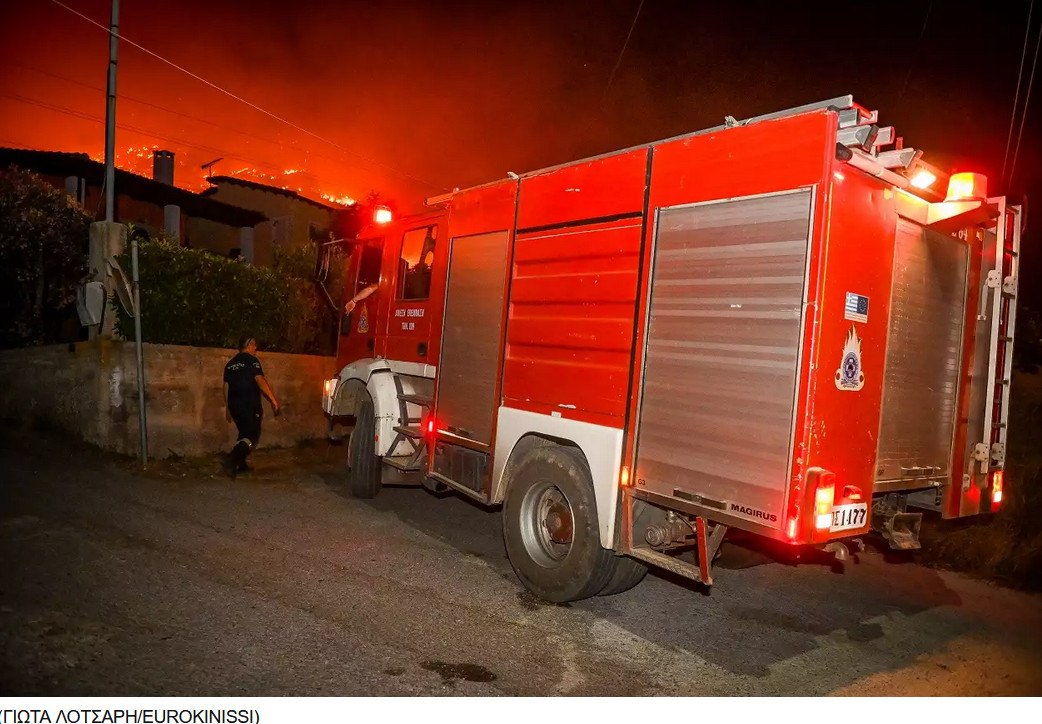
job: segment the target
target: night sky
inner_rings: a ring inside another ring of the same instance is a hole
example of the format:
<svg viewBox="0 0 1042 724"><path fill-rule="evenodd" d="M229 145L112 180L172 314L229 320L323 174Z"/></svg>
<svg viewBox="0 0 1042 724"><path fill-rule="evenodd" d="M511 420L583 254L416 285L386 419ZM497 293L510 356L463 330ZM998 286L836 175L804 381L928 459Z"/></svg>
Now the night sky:
<svg viewBox="0 0 1042 724"><path fill-rule="evenodd" d="M719 124L725 114L740 118L851 93L934 163L947 170L983 170L998 193L1030 2L764 3L645 0L624 53L620 54L641 0L537 2L294 2L210 0L122 0L120 25L124 36L340 146L320 141L241 104L124 43L120 49L119 164L147 175L153 146L177 152L177 184L197 190L206 186L199 164L223 155L215 170L299 189L309 195L363 197L372 189L408 208L425 195ZM0 17L0 145L86 152L102 158L107 33L47 0L2 3ZM1009 194L1042 198L1038 119L1042 114L1042 81L1037 80ZM107 26L109 0L62 0ZM1023 102L1042 10L1035 5L1020 98Z"/></svg>

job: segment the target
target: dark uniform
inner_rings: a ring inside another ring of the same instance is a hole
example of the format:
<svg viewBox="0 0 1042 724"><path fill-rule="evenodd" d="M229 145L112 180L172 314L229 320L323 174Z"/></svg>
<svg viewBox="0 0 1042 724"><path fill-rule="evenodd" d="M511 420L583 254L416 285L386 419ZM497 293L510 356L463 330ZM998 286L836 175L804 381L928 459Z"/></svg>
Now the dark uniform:
<svg viewBox="0 0 1042 724"><path fill-rule="evenodd" d="M235 467L240 469L245 466L245 459L249 452L259 442L262 418L261 392L255 378L264 374L259 360L251 354L241 351L226 364L224 372L224 381L228 386L228 410L238 430L238 441L232 455Z"/></svg>

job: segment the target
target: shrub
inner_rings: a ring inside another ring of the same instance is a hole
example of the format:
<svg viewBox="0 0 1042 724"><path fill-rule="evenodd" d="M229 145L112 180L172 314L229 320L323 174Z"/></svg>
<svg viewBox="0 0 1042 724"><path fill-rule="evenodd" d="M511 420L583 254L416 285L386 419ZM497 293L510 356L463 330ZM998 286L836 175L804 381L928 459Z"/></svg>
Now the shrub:
<svg viewBox="0 0 1042 724"><path fill-rule="evenodd" d="M200 250L180 247L175 241L161 238L139 242L139 267L143 342L234 348L242 335L254 336L265 349L292 353L328 353L335 319L316 292L314 282L300 275L306 267L301 263L272 268L256 267ZM132 339L134 334L133 319L113 300L117 314L116 331L125 338ZM129 279L131 268L130 243L118 259Z"/></svg>
<svg viewBox="0 0 1042 724"><path fill-rule="evenodd" d="M77 288L87 277L87 255L91 217L62 191L51 186L34 174L13 168L0 169L0 348L52 342L48 329L75 301Z"/></svg>

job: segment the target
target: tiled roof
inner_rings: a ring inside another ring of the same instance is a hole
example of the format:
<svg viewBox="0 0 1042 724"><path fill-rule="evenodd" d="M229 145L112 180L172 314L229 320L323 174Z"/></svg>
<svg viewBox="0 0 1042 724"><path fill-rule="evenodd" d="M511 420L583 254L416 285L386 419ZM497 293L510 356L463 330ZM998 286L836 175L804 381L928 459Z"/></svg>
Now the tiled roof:
<svg viewBox="0 0 1042 724"><path fill-rule="evenodd" d="M341 210L340 208L310 199L295 191L232 176L213 176L206 179L214 186L201 192L203 196L209 196L217 192L217 185L224 183L242 186L248 188L264 191L284 196L313 205L322 209L333 212Z"/></svg>
<svg viewBox="0 0 1042 724"><path fill-rule="evenodd" d="M251 227L265 220L265 214L236 206L120 169L116 169L116 191L137 200L162 205L178 205L187 216L205 219L235 227ZM88 184L100 187L104 182L105 164L90 159L88 154L0 147L0 167L14 166L41 174L56 176L75 176L86 179Z"/></svg>

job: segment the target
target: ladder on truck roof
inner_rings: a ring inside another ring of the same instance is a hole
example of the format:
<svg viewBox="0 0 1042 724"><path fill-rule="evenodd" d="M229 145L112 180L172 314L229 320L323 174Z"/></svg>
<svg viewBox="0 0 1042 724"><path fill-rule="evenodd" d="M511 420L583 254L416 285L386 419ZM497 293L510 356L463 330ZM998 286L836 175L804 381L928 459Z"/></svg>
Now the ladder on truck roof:
<svg viewBox="0 0 1042 724"><path fill-rule="evenodd" d="M980 472L986 474L993 467L1002 467L1004 463L1007 438L1013 355L1021 232L1021 207L1007 206L1005 198L1000 198L997 203L1000 212L996 226L995 251L995 267L988 272L983 288L980 321L986 319L989 311L991 320L988 374L986 392L988 396L985 412L983 439L975 444L973 456L980 465ZM987 303L987 294L992 296L990 307Z"/></svg>
<svg viewBox="0 0 1042 724"><path fill-rule="evenodd" d="M779 119L820 110L835 110L839 115L838 127L841 131L837 139L845 145L861 147L874 151L879 147L892 144L896 138L892 127L878 128L874 125L878 120L878 111L866 109L855 102L852 93L832 98L740 120L728 115L722 125L682 134L567 162L522 173L508 172L508 177L516 180L540 175L577 164L595 161L676 140L715 133L731 128L759 122ZM501 178L490 182L464 188L426 198L424 202L425 206L432 207L445 203L458 193L470 192L503 182ZM906 154L916 153L911 149L907 149Z"/></svg>

